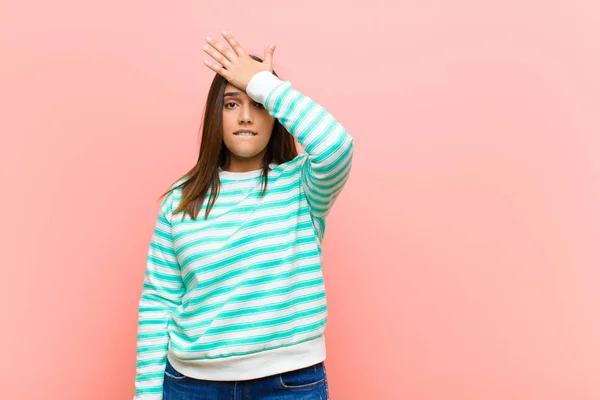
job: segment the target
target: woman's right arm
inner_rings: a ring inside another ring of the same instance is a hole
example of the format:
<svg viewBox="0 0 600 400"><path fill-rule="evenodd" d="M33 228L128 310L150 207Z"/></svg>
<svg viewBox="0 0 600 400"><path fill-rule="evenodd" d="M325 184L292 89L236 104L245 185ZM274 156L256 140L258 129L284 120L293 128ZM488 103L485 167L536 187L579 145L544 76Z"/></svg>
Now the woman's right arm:
<svg viewBox="0 0 600 400"><path fill-rule="evenodd" d="M166 196L161 205L150 244L147 257L147 264L141 297L139 302L137 344L137 354L135 388L135 395L134 400L162 400L164 372L169 341L168 330L168 324L174 309L180 305L182 297L185 291L181 277L180 270L174 251L170 219L169 215L173 192Z"/></svg>

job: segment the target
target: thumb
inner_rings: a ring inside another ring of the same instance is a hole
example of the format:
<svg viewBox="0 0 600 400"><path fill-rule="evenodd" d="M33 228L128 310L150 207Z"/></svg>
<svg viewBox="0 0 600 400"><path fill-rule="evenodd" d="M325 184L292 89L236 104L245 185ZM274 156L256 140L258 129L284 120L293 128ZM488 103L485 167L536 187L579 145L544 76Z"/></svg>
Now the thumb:
<svg viewBox="0 0 600 400"><path fill-rule="evenodd" d="M264 62L265 63L266 63L268 67L272 72L273 66L273 56L275 48L275 44L270 44L265 51Z"/></svg>

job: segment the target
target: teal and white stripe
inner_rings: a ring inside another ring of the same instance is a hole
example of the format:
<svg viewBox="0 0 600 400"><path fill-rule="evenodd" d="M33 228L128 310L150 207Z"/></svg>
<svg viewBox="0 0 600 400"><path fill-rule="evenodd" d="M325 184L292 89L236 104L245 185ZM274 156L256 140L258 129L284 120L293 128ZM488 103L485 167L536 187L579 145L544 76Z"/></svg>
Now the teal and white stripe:
<svg viewBox="0 0 600 400"><path fill-rule="evenodd" d="M221 191L207 221L203 218L206 201L196 221L172 213L181 198L181 189L173 190L162 202L149 248L145 278L139 309L136 391L136 399L162 399L163 374L167 356L184 374L201 379L224 380L248 379L274 374L284 363L286 369L306 366L307 359L289 355L296 351L316 358L324 356L322 337L327 319L327 306L321 266L321 245L325 230L325 219L348 178L353 152L353 139L335 119L319 105L266 70L254 76L247 89L248 96L259 102L295 136L306 152L290 162L272 166L266 195L260 198L261 182L258 170L240 174L221 171Z"/></svg>

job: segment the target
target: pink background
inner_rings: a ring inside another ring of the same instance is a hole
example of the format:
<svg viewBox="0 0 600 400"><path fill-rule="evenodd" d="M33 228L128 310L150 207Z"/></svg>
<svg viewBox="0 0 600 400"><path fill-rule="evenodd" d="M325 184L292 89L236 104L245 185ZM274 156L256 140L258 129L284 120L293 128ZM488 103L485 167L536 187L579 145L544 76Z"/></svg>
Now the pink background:
<svg viewBox="0 0 600 400"><path fill-rule="evenodd" d="M330 217L323 256L330 307L327 362L332 400L456 399L600 399L600 73L600 2L593 0L535 1L531 0L369 1L356 6L347 1L178 1L2 1L0 6L0 107L2 206L2 356L0 399L130 399L133 393L137 312L147 249L158 207L157 196L196 162L200 119L212 74L204 65L203 38L227 28L249 51L262 56L265 46L275 41L276 72L335 115L357 140L353 174Z"/></svg>

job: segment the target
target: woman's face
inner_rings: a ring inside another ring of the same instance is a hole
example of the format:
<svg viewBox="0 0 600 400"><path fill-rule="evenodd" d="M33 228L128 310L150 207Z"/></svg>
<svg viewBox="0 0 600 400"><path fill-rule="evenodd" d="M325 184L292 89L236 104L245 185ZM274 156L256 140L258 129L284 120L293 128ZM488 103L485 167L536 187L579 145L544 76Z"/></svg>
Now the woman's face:
<svg viewBox="0 0 600 400"><path fill-rule="evenodd" d="M261 168L264 154L271 135L275 120L261 104L254 101L243 91L227 82L224 93L223 106L223 142L232 155L228 170L235 170L244 169L248 170ZM248 130L252 133L237 132L240 130Z"/></svg>

